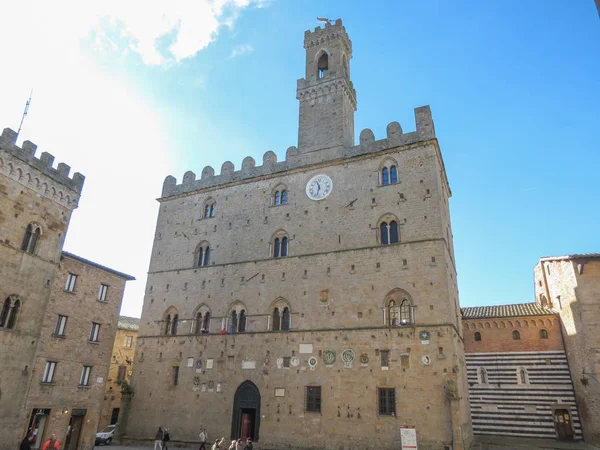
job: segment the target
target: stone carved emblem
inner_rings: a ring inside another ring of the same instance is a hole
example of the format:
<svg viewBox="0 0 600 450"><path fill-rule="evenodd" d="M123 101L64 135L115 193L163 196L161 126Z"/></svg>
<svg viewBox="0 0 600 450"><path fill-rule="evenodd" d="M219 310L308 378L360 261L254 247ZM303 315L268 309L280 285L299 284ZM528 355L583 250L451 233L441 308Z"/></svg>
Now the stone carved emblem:
<svg viewBox="0 0 600 450"><path fill-rule="evenodd" d="M342 352L341 357L343 363L345 368L349 368L352 367L352 364L355 358L355 352L351 349L347 349Z"/></svg>
<svg viewBox="0 0 600 450"><path fill-rule="evenodd" d="M297 367L299 365L300 361L298 357L295 356L291 358L290 362L292 366Z"/></svg>
<svg viewBox="0 0 600 450"><path fill-rule="evenodd" d="M362 353L360 356L360 361L362 365L367 365L369 360L367 353Z"/></svg>
<svg viewBox="0 0 600 450"><path fill-rule="evenodd" d="M200 377L196 376L193 378L193 382L194 386L199 386L200 384Z"/></svg>
<svg viewBox="0 0 600 450"><path fill-rule="evenodd" d="M283 367L283 358L278 358L276 361L277 368L280 369Z"/></svg>
<svg viewBox="0 0 600 450"><path fill-rule="evenodd" d="M328 366L329 366L333 365L336 360L336 353L331 350L327 350L323 352L323 357L324 363Z"/></svg>
<svg viewBox="0 0 600 450"><path fill-rule="evenodd" d="M308 363L311 370L314 370L317 364L317 358L313 356L308 359Z"/></svg>
<svg viewBox="0 0 600 450"><path fill-rule="evenodd" d="M430 365L431 363L431 358L428 356L426 355L422 357L421 360L424 365Z"/></svg>

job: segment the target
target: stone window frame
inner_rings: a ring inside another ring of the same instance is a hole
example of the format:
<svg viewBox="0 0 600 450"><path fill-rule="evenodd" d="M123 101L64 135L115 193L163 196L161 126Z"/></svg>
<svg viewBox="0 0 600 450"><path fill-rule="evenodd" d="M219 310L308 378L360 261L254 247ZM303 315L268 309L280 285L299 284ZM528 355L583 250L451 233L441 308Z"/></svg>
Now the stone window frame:
<svg viewBox="0 0 600 450"><path fill-rule="evenodd" d="M318 385L310 384L305 387L305 412L316 413L322 413L322 386Z"/></svg>
<svg viewBox="0 0 600 450"><path fill-rule="evenodd" d="M329 70L329 61L330 51L325 48L321 48L315 55L315 60L317 68L316 74L316 78L319 80L324 79L327 74ZM325 56L326 59L324 67L322 70L320 66L321 58Z"/></svg>
<svg viewBox="0 0 600 450"><path fill-rule="evenodd" d="M22 302L20 298L16 295L9 295L4 301L1 308L0 313L0 330L15 329L20 311L22 307Z"/></svg>
<svg viewBox="0 0 600 450"><path fill-rule="evenodd" d="M378 169L378 187L392 186L401 183L400 178L399 169L399 165L396 159L390 156L386 156L381 162ZM387 171L387 183L385 179L384 170ZM392 171L395 171L395 180L393 181Z"/></svg>
<svg viewBox="0 0 600 450"><path fill-rule="evenodd" d="M78 275L74 273L70 272L67 275L64 291L72 293L76 291L75 290L77 283Z"/></svg>
<svg viewBox="0 0 600 450"><path fill-rule="evenodd" d="M477 342L481 342L482 340L482 336L480 332L478 331L474 333L474 341Z"/></svg>
<svg viewBox="0 0 600 450"><path fill-rule="evenodd" d="M26 227L24 236L21 247L21 250L27 253L34 254L37 247L39 240L43 233L42 227L36 222L30 222Z"/></svg>
<svg viewBox="0 0 600 450"><path fill-rule="evenodd" d="M101 324L97 322L92 322L92 325L88 341L94 343L98 343L101 341L99 340L100 334Z"/></svg>
<svg viewBox="0 0 600 450"><path fill-rule="evenodd" d="M93 366L84 364L82 370L80 378L79 385L81 387L89 387L90 383L91 373Z"/></svg>
<svg viewBox="0 0 600 450"><path fill-rule="evenodd" d="M377 387L377 416L396 416L396 389L393 387Z"/></svg>
<svg viewBox="0 0 600 450"><path fill-rule="evenodd" d="M228 313L225 319L225 327L226 332L231 334L247 332L247 328L248 310L244 303L238 300L231 304L228 310ZM231 327L235 325L235 329Z"/></svg>
<svg viewBox="0 0 600 450"><path fill-rule="evenodd" d="M409 326L415 324L415 308L413 299L406 290L399 288L395 288L386 295L384 299L384 325L391 327L396 327Z"/></svg>
<svg viewBox="0 0 600 450"><path fill-rule="evenodd" d="M68 321L68 316L63 314L58 314L57 322L55 328L55 330L52 335L56 337L66 337L66 328Z"/></svg>
<svg viewBox="0 0 600 450"><path fill-rule="evenodd" d="M48 360L45 365L44 370L42 374L42 378L40 382L44 384L49 384L53 383L54 379L54 376L56 372L57 365L57 361L52 361Z"/></svg>
<svg viewBox="0 0 600 450"><path fill-rule="evenodd" d="M271 304L269 308L269 314L267 322L267 329L270 331L289 331L292 327L292 314L291 307L289 303L286 299L282 297L277 297ZM284 312L286 308L288 312L288 319L287 328L283 326L287 324L284 323ZM276 310L278 313L278 324L276 324L276 318L275 314Z"/></svg>
<svg viewBox="0 0 600 450"><path fill-rule="evenodd" d="M398 218L395 214L389 212L384 214L378 219L377 224L376 232L377 238L377 243L384 246L397 244L401 243L400 222ZM397 232L396 236L397 240L395 242L391 242L392 235L391 228L391 224L395 222ZM383 224L385 224L387 228L387 236L384 237L382 234L383 233L382 228ZM383 243L385 239L387 242Z"/></svg>
<svg viewBox="0 0 600 450"><path fill-rule="evenodd" d="M288 195L288 190L287 186L283 183L279 183L271 190L270 205L274 207L287 205Z"/></svg>
<svg viewBox="0 0 600 450"><path fill-rule="evenodd" d="M209 242L203 239L196 247L194 254L194 267L198 267L197 268L209 266L211 262L210 260L212 255L211 247Z"/></svg>
<svg viewBox="0 0 600 450"><path fill-rule="evenodd" d="M549 337L548 331L545 329L540 329L539 331L539 335L540 339L548 339Z"/></svg>
<svg viewBox="0 0 600 450"><path fill-rule="evenodd" d="M216 204L217 204L216 200L212 197L208 197L203 203L202 210L202 219L208 219L215 218L216 208Z"/></svg>
<svg viewBox="0 0 600 450"><path fill-rule="evenodd" d="M272 234L271 238L270 243L269 253L272 258L281 258L289 256L289 243L290 239L288 234L285 230L281 229Z"/></svg>
<svg viewBox="0 0 600 450"><path fill-rule="evenodd" d="M528 370L524 367L517 367L516 372L517 384L521 385L525 385L530 384L529 375Z"/></svg>
<svg viewBox="0 0 600 450"><path fill-rule="evenodd" d="M520 332L517 330L513 330L512 335L512 339L515 340L521 340Z"/></svg>
<svg viewBox="0 0 600 450"><path fill-rule="evenodd" d="M177 336L178 326L180 321L179 317L179 313L176 307L171 306L164 312L162 323L164 323L164 327L161 334L168 336Z"/></svg>
<svg viewBox="0 0 600 450"><path fill-rule="evenodd" d="M477 368L477 378L478 384L489 384L489 380L488 373L486 368L481 366Z"/></svg>
<svg viewBox="0 0 600 450"><path fill-rule="evenodd" d="M198 305L194 311L193 316L192 324L190 332L192 334L206 334L210 332L211 319L213 318L212 311L210 307L206 303L202 303Z"/></svg>

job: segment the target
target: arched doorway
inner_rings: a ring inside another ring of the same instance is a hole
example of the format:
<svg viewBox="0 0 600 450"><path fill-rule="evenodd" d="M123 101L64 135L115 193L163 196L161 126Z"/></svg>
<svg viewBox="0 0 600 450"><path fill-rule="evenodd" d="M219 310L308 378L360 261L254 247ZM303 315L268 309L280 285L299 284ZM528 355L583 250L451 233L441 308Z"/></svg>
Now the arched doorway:
<svg viewBox="0 0 600 450"><path fill-rule="evenodd" d="M235 393L234 400L231 431L231 439L245 439L249 437L256 442L259 438L260 412L260 392L255 384L248 380L240 385Z"/></svg>
<svg viewBox="0 0 600 450"><path fill-rule="evenodd" d="M573 430L571 422L571 417L569 411L566 409L555 409L553 412L554 424L558 439L574 439Z"/></svg>

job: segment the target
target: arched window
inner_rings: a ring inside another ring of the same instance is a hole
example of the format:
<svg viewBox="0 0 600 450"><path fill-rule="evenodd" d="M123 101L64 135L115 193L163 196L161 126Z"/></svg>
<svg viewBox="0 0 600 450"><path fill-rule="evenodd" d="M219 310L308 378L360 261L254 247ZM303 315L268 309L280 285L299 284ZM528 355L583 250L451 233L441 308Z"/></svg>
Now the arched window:
<svg viewBox="0 0 600 450"><path fill-rule="evenodd" d="M388 293L385 299L385 308L384 312L385 320L385 324L389 326L401 326L410 324L414 322L412 307L412 302L408 294L404 291L400 289L395 289Z"/></svg>
<svg viewBox="0 0 600 450"><path fill-rule="evenodd" d="M397 184L398 181L397 170L396 166L391 166L390 171L390 184Z"/></svg>
<svg viewBox="0 0 600 450"><path fill-rule="evenodd" d="M210 198L205 202L204 207L204 218L214 218L215 216L216 202L214 199Z"/></svg>
<svg viewBox="0 0 600 450"><path fill-rule="evenodd" d="M381 222L380 227L380 234L381 244L384 245L394 244L399 242L399 235L398 224L394 219L389 222Z"/></svg>
<svg viewBox="0 0 600 450"><path fill-rule="evenodd" d="M286 190L282 190L281 193L281 204L283 205L287 204L287 192Z"/></svg>
<svg viewBox="0 0 600 450"><path fill-rule="evenodd" d="M238 320L237 311L235 310L233 310L231 314L230 329L230 333L232 334L236 331L237 331L238 324Z"/></svg>
<svg viewBox="0 0 600 450"><path fill-rule="evenodd" d="M241 310L239 317L238 332L245 332L246 330L246 312L245 310Z"/></svg>
<svg viewBox="0 0 600 450"><path fill-rule="evenodd" d="M281 324L281 330L286 331L290 329L290 312L288 307L285 307L283 310Z"/></svg>
<svg viewBox="0 0 600 450"><path fill-rule="evenodd" d="M482 339L481 333L479 332L475 332L474 335L474 340L477 341L481 341Z"/></svg>
<svg viewBox="0 0 600 450"><path fill-rule="evenodd" d="M10 312L7 323L6 328L10 329L14 329L15 328L17 316L20 308L20 300L16 298L13 302L12 310Z"/></svg>
<svg viewBox="0 0 600 450"><path fill-rule="evenodd" d="M5 327L7 327L6 326L8 322L11 309L11 302L10 298L6 298L3 304L2 310L0 314L0 328Z"/></svg>
<svg viewBox="0 0 600 450"><path fill-rule="evenodd" d="M384 186L389 184L389 171L387 167L384 167L382 170L382 183Z"/></svg>
<svg viewBox="0 0 600 450"><path fill-rule="evenodd" d="M194 333L196 334L200 334L202 331L203 320L202 313L200 312L198 312L196 316L195 324L195 328Z"/></svg>
<svg viewBox="0 0 600 450"><path fill-rule="evenodd" d="M274 234L272 244L272 257L276 258L288 256L288 245L289 239L284 231L280 231Z"/></svg>
<svg viewBox="0 0 600 450"><path fill-rule="evenodd" d="M547 330L543 329L541 329L539 333L541 339L548 339L548 334Z"/></svg>
<svg viewBox="0 0 600 450"><path fill-rule="evenodd" d="M288 304L286 300L282 298L278 298L270 305L271 311L270 324L269 329L273 331L286 331L290 329L291 325L291 320L290 309Z"/></svg>
<svg viewBox="0 0 600 450"><path fill-rule="evenodd" d="M274 205L276 206L280 205L281 199L280 194L281 196L280 191L276 191L274 197Z"/></svg>
<svg viewBox="0 0 600 450"><path fill-rule="evenodd" d="M173 335L177 335L178 324L179 324L178 314L175 314L173 317L171 325L171 330L170 334Z"/></svg>
<svg viewBox="0 0 600 450"><path fill-rule="evenodd" d="M520 332L518 330L514 330L512 333L512 336L513 340L520 340Z"/></svg>
<svg viewBox="0 0 600 450"><path fill-rule="evenodd" d="M211 315L209 311L207 311L204 316L203 323L202 332L205 333L209 333L210 329L210 325Z"/></svg>
<svg viewBox="0 0 600 450"><path fill-rule="evenodd" d="M388 310L389 324L392 326L398 326L400 323L400 308L399 308L394 300L389 301Z"/></svg>
<svg viewBox="0 0 600 450"><path fill-rule="evenodd" d="M528 384L529 382L528 374L526 369L524 368L518 368L517 371L517 383L520 384Z"/></svg>
<svg viewBox="0 0 600 450"><path fill-rule="evenodd" d="M165 335L169 335L170 334L171 324L171 316L169 315L167 315L165 321Z"/></svg>
<svg viewBox="0 0 600 450"><path fill-rule="evenodd" d="M319 57L318 62L318 68L317 75L318 79L320 79L324 78L325 74L325 73L328 69L328 56L326 52L322 52L324 53Z"/></svg>
<svg viewBox="0 0 600 450"><path fill-rule="evenodd" d="M393 185L398 183L399 181L398 166L396 161L392 158L388 157L381 163L379 167L380 173L380 182L381 186Z"/></svg>
<svg viewBox="0 0 600 450"><path fill-rule="evenodd" d="M411 305L408 299L404 299L401 304L400 307L400 323L403 325L407 324L412 323L412 311Z"/></svg>
<svg viewBox="0 0 600 450"><path fill-rule="evenodd" d="M478 380L480 384L487 384L487 372L485 368L481 367L478 370Z"/></svg>
<svg viewBox="0 0 600 450"><path fill-rule="evenodd" d="M276 331L280 330L280 315L279 310L276 306L273 311L272 318L272 331Z"/></svg>
<svg viewBox="0 0 600 450"><path fill-rule="evenodd" d="M196 262L195 266L197 267L208 266L210 263L210 259L211 253L210 246L208 242L203 242L198 245L196 252L196 256L195 258Z"/></svg>
<svg viewBox="0 0 600 450"><path fill-rule="evenodd" d="M41 234L41 229L38 225L34 224L29 224L26 229L25 235L22 243L21 250L30 253L34 253L37 243Z"/></svg>

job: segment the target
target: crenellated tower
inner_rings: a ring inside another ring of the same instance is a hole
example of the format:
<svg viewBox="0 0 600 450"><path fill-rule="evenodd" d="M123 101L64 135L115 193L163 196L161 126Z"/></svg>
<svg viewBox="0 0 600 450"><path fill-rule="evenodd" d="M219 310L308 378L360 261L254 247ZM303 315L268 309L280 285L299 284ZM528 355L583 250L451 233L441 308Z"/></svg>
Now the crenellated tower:
<svg viewBox="0 0 600 450"><path fill-rule="evenodd" d="M352 56L352 45L341 19L336 19L334 26L328 22L324 28L319 27L305 32L304 45L306 52L306 77L297 81L297 98L300 103L299 119L298 148L302 153L337 147L352 147L354 143L354 113L356 109L356 93L350 78L350 60Z"/></svg>

